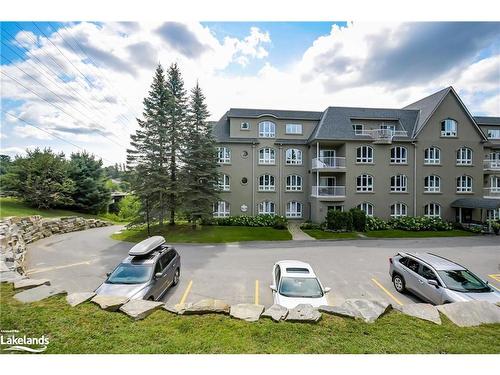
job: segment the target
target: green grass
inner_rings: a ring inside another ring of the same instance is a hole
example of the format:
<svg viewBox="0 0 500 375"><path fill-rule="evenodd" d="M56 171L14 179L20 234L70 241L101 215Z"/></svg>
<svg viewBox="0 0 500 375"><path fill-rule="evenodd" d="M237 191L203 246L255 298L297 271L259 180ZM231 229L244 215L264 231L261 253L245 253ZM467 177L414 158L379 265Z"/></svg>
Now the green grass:
<svg viewBox="0 0 500 375"><path fill-rule="evenodd" d="M358 237L357 233L353 232L336 232L324 231L320 229L303 229L304 232L314 238L319 239L349 239L358 238Z"/></svg>
<svg viewBox="0 0 500 375"><path fill-rule="evenodd" d="M90 218L95 218L98 216L94 215L86 214L73 211L57 209L38 209L30 207L18 199L9 197L0 198L0 218L12 216L24 216L39 215L43 217L53 217L74 216L78 216Z"/></svg>
<svg viewBox="0 0 500 375"><path fill-rule="evenodd" d="M173 243L177 242L186 243L218 243L248 241L255 241L290 240L292 235L286 230L281 230L265 227L222 226L198 226L195 230L189 224L178 224L170 227L167 223L161 230L158 226L152 226L151 235L162 235L166 237L167 241ZM138 242L148 237L145 226L137 229L129 229L125 230L120 233L111 235L113 239L132 242Z"/></svg>
<svg viewBox="0 0 500 375"><path fill-rule="evenodd" d="M414 238L437 237L451 237L470 236L474 236L475 234L471 232L462 230L438 231L408 231L392 229L388 229L390 230L371 231L364 233L367 237L378 238Z"/></svg>
<svg viewBox="0 0 500 375"><path fill-rule="evenodd" d="M3 330L19 330L18 334L33 337L47 335L50 341L46 353L199 353L394 353L487 353L498 354L500 350L500 324L460 329L445 318L441 326L397 313L392 311L372 324L324 315L318 324L278 323L265 319L250 323L219 315L177 316L160 309L143 320L135 322L124 314L107 312L90 302L71 308L62 296L53 297L33 304L23 304L13 300L12 285L2 284L0 288L1 306L0 325Z"/></svg>

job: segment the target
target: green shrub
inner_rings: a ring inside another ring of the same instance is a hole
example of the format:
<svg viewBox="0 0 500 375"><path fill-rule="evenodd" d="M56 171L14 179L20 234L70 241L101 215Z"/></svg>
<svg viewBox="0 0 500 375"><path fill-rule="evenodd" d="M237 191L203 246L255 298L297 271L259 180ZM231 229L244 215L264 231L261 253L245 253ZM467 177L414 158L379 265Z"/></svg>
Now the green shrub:
<svg viewBox="0 0 500 375"><path fill-rule="evenodd" d="M300 225L301 230L302 229L322 229L322 225L320 224L313 223L309 222L306 222Z"/></svg>
<svg viewBox="0 0 500 375"><path fill-rule="evenodd" d="M366 216L366 230L369 231L374 231L385 230L389 228L389 227L385 221L377 217Z"/></svg>
<svg viewBox="0 0 500 375"><path fill-rule="evenodd" d="M224 226L238 226L261 227L273 227L279 229L285 229L287 226L287 219L282 216L266 214L254 216L232 216L221 218L214 218L214 224Z"/></svg>
<svg viewBox="0 0 500 375"><path fill-rule="evenodd" d="M497 236L500 232L500 222L492 222L491 225L493 231Z"/></svg>
<svg viewBox="0 0 500 375"><path fill-rule="evenodd" d="M335 210L329 210L326 217L327 229L331 230L340 231L352 231L353 227L353 221L351 212L346 212Z"/></svg>
<svg viewBox="0 0 500 375"><path fill-rule="evenodd" d="M435 218L420 216L422 217L402 217L390 219L387 223L389 227L393 229L397 229L409 231L447 231L453 229L453 225L447 222L440 218Z"/></svg>
<svg viewBox="0 0 500 375"><path fill-rule="evenodd" d="M366 213L358 208L351 208L349 211L352 217L352 221L354 230L358 231L363 232L366 230Z"/></svg>

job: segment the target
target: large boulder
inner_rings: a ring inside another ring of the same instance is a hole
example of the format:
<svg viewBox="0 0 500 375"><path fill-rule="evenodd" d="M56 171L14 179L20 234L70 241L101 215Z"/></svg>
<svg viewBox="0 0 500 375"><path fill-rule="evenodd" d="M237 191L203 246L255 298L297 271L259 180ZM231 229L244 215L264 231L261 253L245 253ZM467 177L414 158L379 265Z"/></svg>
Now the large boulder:
<svg viewBox="0 0 500 375"><path fill-rule="evenodd" d="M257 321L260 317L264 310L264 306L260 305L252 304L238 304L230 306L230 316L235 318L240 319L251 322Z"/></svg>
<svg viewBox="0 0 500 375"><path fill-rule="evenodd" d="M176 304L174 305L170 304L166 304L162 307L167 311L176 314L180 315L184 314L185 310L191 306L192 306L192 303L184 303L180 304Z"/></svg>
<svg viewBox="0 0 500 375"><path fill-rule="evenodd" d="M183 310L183 314L187 315L202 314L216 313L229 314L230 306L225 302L221 300L213 299L204 299L185 307Z"/></svg>
<svg viewBox="0 0 500 375"><path fill-rule="evenodd" d="M41 285L50 285L50 280L46 279L35 279L25 278L27 279L22 279L15 282L14 283L14 289L19 290L29 289L32 288L37 287Z"/></svg>
<svg viewBox="0 0 500 375"><path fill-rule="evenodd" d="M311 305L307 304L299 304L294 308L289 310L288 314L285 319L286 321L295 322L309 322L314 323L320 320L321 316L321 313Z"/></svg>
<svg viewBox="0 0 500 375"><path fill-rule="evenodd" d="M66 296L66 300L70 306L74 307L93 298L96 294L93 292L79 292L77 293L73 293Z"/></svg>
<svg viewBox="0 0 500 375"><path fill-rule="evenodd" d="M131 317L135 320L143 319L149 315L154 311L160 308L164 304L161 302L148 301L146 300L132 299L120 307L119 309L126 314Z"/></svg>
<svg viewBox="0 0 500 375"><path fill-rule="evenodd" d="M20 302L25 303L36 302L55 295L66 294L66 291L56 287L46 285L42 285L35 288L28 289L14 295L14 298Z"/></svg>
<svg viewBox="0 0 500 375"><path fill-rule="evenodd" d="M437 306L437 309L455 324L461 327L477 326L483 324L500 323L500 310L498 307L491 303L483 301L470 301L468 302L458 302Z"/></svg>
<svg viewBox="0 0 500 375"><path fill-rule="evenodd" d="M272 319L277 322L281 320L285 319L288 314L288 309L278 304L274 304L263 312L262 317L267 317Z"/></svg>
<svg viewBox="0 0 500 375"><path fill-rule="evenodd" d="M128 302L128 298L127 297L117 296L99 295L94 296L91 301L99 305L103 310L110 311L116 311L124 304Z"/></svg>
<svg viewBox="0 0 500 375"><path fill-rule="evenodd" d="M397 309L406 315L407 315L432 322L439 325L441 324L441 320L438 309L434 306L430 304L424 303L416 303L412 304L409 304L401 306Z"/></svg>
<svg viewBox="0 0 500 375"><path fill-rule="evenodd" d="M319 311L339 316L357 319L360 319L368 323L372 323L373 322L392 308L390 304L384 301L357 299L347 299L341 306L320 306Z"/></svg>
<svg viewBox="0 0 500 375"><path fill-rule="evenodd" d="M1 272L0 275L0 282L4 283L13 283L26 279L26 276L24 276L20 274L16 271L8 271L6 272Z"/></svg>

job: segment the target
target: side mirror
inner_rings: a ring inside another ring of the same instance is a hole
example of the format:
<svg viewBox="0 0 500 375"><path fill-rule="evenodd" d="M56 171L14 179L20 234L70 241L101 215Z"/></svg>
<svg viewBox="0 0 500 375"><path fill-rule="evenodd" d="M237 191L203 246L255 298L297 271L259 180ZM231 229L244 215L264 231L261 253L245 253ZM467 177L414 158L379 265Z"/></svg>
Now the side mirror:
<svg viewBox="0 0 500 375"><path fill-rule="evenodd" d="M324 289L324 293L329 293L331 290L331 288L329 287L325 287Z"/></svg>
<svg viewBox="0 0 500 375"><path fill-rule="evenodd" d="M154 278L157 279L161 278L163 275L161 272L157 272L156 274L155 272Z"/></svg>
<svg viewBox="0 0 500 375"><path fill-rule="evenodd" d="M277 289L275 285L270 285L270 289L274 292L277 292Z"/></svg>
<svg viewBox="0 0 500 375"><path fill-rule="evenodd" d="M439 288L439 284L438 284L437 280L436 280L430 279L432 280L428 280L428 284L437 287L435 288Z"/></svg>
<svg viewBox="0 0 500 375"><path fill-rule="evenodd" d="M111 272L106 272L106 276L109 277L111 274Z"/></svg>

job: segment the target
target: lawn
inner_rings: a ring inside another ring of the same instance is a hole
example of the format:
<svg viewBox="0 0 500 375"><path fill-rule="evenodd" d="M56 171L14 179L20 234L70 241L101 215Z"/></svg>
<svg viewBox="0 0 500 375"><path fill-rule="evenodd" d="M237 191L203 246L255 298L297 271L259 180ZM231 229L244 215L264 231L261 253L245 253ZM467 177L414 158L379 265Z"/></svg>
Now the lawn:
<svg viewBox="0 0 500 375"><path fill-rule="evenodd" d="M393 229L388 229L390 230L371 231L364 233L367 237L380 238L414 238L437 237L451 237L470 236L474 236L475 234L471 232L463 230L437 231L408 231Z"/></svg>
<svg viewBox="0 0 500 375"><path fill-rule="evenodd" d="M304 232L312 237L316 239L351 239L358 238L358 237L357 233L353 232L335 232L325 231L318 229L303 229Z"/></svg>
<svg viewBox="0 0 500 375"><path fill-rule="evenodd" d="M281 230L265 227L222 226L199 226L194 230L191 225L182 223L174 226L164 225L163 230L156 226L152 226L151 235L163 235L171 243L218 243L248 241L254 241L291 240L291 235L286 229ZM133 242L138 242L148 237L145 226L138 229L127 229L120 233L113 234L112 238L117 240Z"/></svg>
<svg viewBox="0 0 500 375"><path fill-rule="evenodd" d="M207 353L409 353L500 353L500 325L485 325L480 327L460 328L445 319L441 326L402 315L394 311L389 313L372 324L324 315L318 324L278 323L265 319L250 323L219 315L177 316L160 309L144 320L135 322L123 314L106 312L90 302L71 308L62 296L53 297L34 304L22 304L12 299L12 285L2 284L0 290L1 304L0 325L3 330L19 330L18 335L33 337L47 335L50 341L46 353Z"/></svg>
<svg viewBox="0 0 500 375"><path fill-rule="evenodd" d="M74 216L78 216L91 218L95 218L95 215L85 214L77 212L67 210L51 209L38 209L30 207L25 204L16 198L4 197L0 199L0 218L12 216L24 216L39 215L43 217L53 217Z"/></svg>

